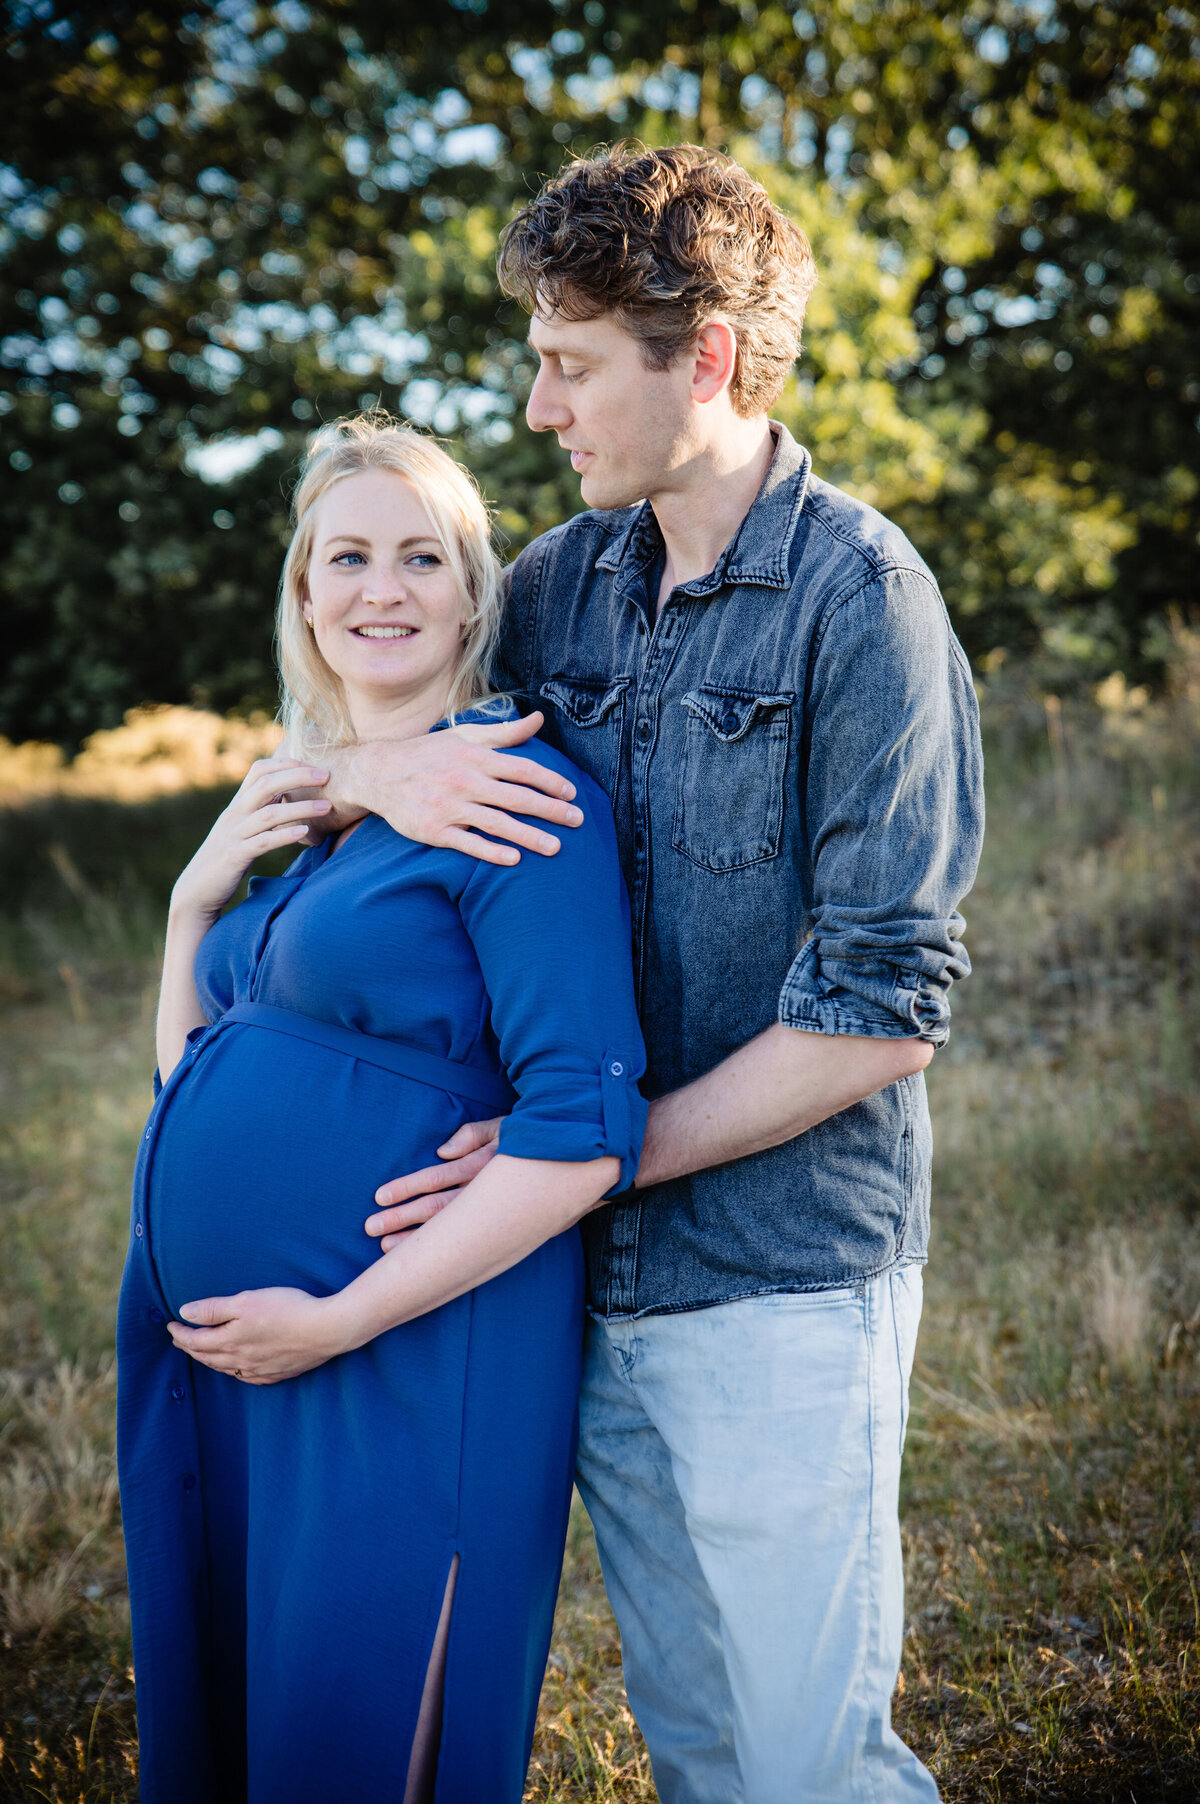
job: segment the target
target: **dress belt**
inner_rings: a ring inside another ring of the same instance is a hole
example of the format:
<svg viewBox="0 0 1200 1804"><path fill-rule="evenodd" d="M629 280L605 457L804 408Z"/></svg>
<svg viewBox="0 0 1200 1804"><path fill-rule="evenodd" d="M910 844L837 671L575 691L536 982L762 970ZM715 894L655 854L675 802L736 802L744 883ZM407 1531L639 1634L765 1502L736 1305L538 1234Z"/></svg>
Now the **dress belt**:
<svg viewBox="0 0 1200 1804"><path fill-rule="evenodd" d="M444 1091L508 1113L516 1102L516 1093L503 1075L441 1057L401 1042L347 1028L275 1006L252 1001L235 1004L214 1023L214 1034L228 1024L247 1023L316 1044Z"/></svg>

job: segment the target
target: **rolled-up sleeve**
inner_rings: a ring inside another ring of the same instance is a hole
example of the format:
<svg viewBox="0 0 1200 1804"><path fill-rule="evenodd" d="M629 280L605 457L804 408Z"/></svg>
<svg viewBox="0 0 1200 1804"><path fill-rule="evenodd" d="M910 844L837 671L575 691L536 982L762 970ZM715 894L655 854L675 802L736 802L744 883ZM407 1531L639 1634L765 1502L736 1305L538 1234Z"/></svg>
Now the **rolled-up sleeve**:
<svg viewBox="0 0 1200 1804"><path fill-rule="evenodd" d="M633 1186L648 1112L637 1083L645 1071L645 1052L634 999L629 906L620 869L610 806L599 787L536 741L521 750L568 773L578 786L584 825L561 831L561 851L550 859L527 851L515 867L478 863L459 898L459 908L479 959L503 1064L518 1098L500 1131L499 1151L521 1158L583 1162L611 1154L619 1160L622 1172L610 1195Z"/></svg>
<svg viewBox="0 0 1200 1804"><path fill-rule="evenodd" d="M803 806L813 870L812 930L790 966L779 998L779 1021L801 1030L878 1037L918 1037L940 1047L948 1038L951 984L970 972L958 905L974 881L983 832L982 760L976 700L967 665L934 584L917 571L884 572L829 612L814 656L809 700Z"/></svg>

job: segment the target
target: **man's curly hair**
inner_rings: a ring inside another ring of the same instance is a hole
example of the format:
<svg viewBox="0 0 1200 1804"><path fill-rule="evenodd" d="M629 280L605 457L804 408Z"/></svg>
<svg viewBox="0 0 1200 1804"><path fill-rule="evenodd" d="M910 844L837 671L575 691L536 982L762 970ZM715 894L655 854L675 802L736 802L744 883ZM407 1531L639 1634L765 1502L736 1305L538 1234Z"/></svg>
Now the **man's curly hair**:
<svg viewBox="0 0 1200 1804"><path fill-rule="evenodd" d="M808 239L771 200L765 188L729 157L688 144L655 150L631 140L571 162L505 227L497 266L502 290L526 307L580 320L611 312L640 343L646 366L662 370L694 342L701 327L715 316L727 320L737 336L737 365L730 387L731 405L744 418L766 412L777 399L799 351L805 306L818 277Z"/></svg>

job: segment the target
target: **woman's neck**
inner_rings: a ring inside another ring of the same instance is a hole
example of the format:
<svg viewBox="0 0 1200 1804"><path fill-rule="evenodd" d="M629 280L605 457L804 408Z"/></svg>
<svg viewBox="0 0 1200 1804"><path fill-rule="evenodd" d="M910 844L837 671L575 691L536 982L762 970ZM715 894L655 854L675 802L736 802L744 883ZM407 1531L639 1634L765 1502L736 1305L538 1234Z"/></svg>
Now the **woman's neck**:
<svg viewBox="0 0 1200 1804"><path fill-rule="evenodd" d="M426 735L447 712L448 692L440 687L436 690L396 699L383 699L373 695L347 694L347 704L357 741L399 740Z"/></svg>

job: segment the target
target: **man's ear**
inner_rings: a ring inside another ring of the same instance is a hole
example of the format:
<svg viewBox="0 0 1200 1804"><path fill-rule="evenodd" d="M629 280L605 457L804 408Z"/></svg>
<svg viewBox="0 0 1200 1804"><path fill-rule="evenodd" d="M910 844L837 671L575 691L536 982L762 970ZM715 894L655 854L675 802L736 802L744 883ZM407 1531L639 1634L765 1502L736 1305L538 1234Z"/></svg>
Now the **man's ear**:
<svg viewBox="0 0 1200 1804"><path fill-rule="evenodd" d="M692 398L700 402L711 401L727 390L735 374L737 363L737 341L735 331L728 321L716 318L702 327L696 339L693 353Z"/></svg>

